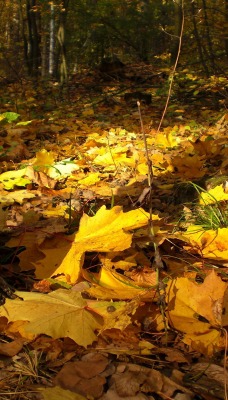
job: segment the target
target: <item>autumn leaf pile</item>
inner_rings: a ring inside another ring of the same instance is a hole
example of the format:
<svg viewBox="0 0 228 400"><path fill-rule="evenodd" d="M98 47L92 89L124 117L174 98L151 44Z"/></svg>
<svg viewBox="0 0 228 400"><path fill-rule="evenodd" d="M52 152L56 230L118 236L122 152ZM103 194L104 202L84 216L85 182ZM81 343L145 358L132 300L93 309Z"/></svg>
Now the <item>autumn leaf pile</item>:
<svg viewBox="0 0 228 400"><path fill-rule="evenodd" d="M70 338L79 346L101 349L113 354L121 353L149 355L166 345L174 346L177 351L211 356L226 347L225 330L228 323L227 272L228 249L227 174L227 138L228 116L224 115L216 122L204 128L194 126L186 119L186 124L176 123L159 131L146 125L146 138L153 170L152 199L152 216L149 211L150 207L148 196L141 196L147 186L148 164L145 153L144 139L139 127L138 113L136 108L126 117L134 121L135 129L131 131L120 127L108 127L97 121L92 105L87 104L80 117L44 122L36 120L12 125L4 122L10 115L2 114L2 125L8 136L2 140L0 186L2 247L11 254L10 260L2 260L2 274L18 282L18 276L28 283L28 287L19 282L13 299L7 298L0 311L1 332L12 339L16 349L2 347L3 354L15 355L24 343L37 343L46 334L55 344L55 339ZM213 206L219 211L223 218L218 224L205 227L205 220L219 217ZM122 113L122 106L119 102L111 112ZM206 183L212 178L221 178L211 187ZM162 259L162 268L156 264L157 251ZM149 112L149 106L144 106L144 113ZM152 222L153 236L149 229ZM204 215L203 224L198 221ZM40 348L44 350L45 345L41 343Z"/></svg>

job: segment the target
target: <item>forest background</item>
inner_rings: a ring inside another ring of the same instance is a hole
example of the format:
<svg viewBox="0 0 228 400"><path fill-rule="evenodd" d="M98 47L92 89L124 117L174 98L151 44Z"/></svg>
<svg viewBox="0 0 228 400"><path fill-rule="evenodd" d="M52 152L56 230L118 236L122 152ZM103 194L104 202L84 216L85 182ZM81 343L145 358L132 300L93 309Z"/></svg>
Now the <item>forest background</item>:
<svg viewBox="0 0 228 400"><path fill-rule="evenodd" d="M182 39L181 63L182 69L188 67L192 73L196 71L204 73L208 76L224 72L228 50L227 27L227 1L189 1L183 6L181 1L107 1L62 1L51 2L35 1L2 1L1 8L1 65L2 75L11 80L31 76L46 78L55 78L59 77L61 81L67 80L72 74L80 73L82 69L96 67L104 58L118 56L123 63L143 61L159 67L170 66L176 59L182 23L183 11L185 27Z"/></svg>

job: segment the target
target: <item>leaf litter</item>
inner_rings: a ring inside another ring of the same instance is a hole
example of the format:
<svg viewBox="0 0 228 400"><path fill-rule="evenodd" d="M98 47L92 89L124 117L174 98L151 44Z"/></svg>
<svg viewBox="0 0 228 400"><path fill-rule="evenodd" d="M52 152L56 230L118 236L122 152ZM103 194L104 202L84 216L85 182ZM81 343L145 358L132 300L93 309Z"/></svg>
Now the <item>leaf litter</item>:
<svg viewBox="0 0 228 400"><path fill-rule="evenodd" d="M138 114L134 107L123 105L120 101L113 109L103 104L98 104L95 112L85 104L84 111L72 107L73 116L66 116L60 105L58 117L45 121L33 120L26 127L10 126L7 130L6 146L14 140L20 146L20 153L15 145L1 157L0 193L1 205L1 272L6 282L16 290L14 299L8 298L8 291L1 284L0 328L2 340L0 352L5 358L1 360L2 378L0 388L2 399L52 399L64 398L69 399L98 398L103 400L128 398L135 399L171 398L178 392L190 400L196 392L203 398L224 398L224 385L227 378L222 366L225 361L227 314L227 193L227 114L209 126L193 123L180 107L177 112L183 114L184 123L171 123L158 133L150 124L151 104L145 104L143 108L146 136L153 168L152 200L154 233L153 238L147 224L150 219L147 176L148 168L143 138L139 126ZM209 229L197 219L200 214L210 221L219 220L216 229ZM162 270L156 270L156 246L161 254ZM101 121L99 117L107 112L110 117L109 123ZM16 169L10 165L13 158ZM39 145L42 136L43 148ZM202 189L197 192L194 185ZM28 145L24 144L25 135Z"/></svg>

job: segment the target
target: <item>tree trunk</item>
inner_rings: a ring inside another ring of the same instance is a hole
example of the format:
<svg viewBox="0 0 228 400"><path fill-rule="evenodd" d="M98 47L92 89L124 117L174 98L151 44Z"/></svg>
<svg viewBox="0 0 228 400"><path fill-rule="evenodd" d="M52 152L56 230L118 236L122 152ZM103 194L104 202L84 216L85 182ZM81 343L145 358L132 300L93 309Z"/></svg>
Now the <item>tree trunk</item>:
<svg viewBox="0 0 228 400"><path fill-rule="evenodd" d="M60 12L59 28L58 29L57 37L59 45L59 54L58 58L59 64L59 75L61 84L66 83L68 79L67 65L66 56L65 35L66 21L68 6L70 0L64 0L63 2L62 9Z"/></svg>
<svg viewBox="0 0 228 400"><path fill-rule="evenodd" d="M28 71L29 75L37 76L39 72L39 68L41 64L40 45L40 36L38 32L37 21L38 17L38 13L35 9L36 5L36 0L26 0L27 17L28 25L28 46L27 50L28 56Z"/></svg>
<svg viewBox="0 0 228 400"><path fill-rule="evenodd" d="M200 61L207 76L211 75L209 73L209 71L206 62L204 58L202 46L201 39L198 31L196 19L196 13L197 13L195 5L195 1L193 0L191 3L191 9L193 25L193 30L196 41Z"/></svg>
<svg viewBox="0 0 228 400"><path fill-rule="evenodd" d="M216 67L215 69L214 56L213 47L211 38L209 22L208 20L207 7L206 0L202 0L204 17L204 22L206 30L206 36L208 52L209 56L209 60L212 71L213 72L215 72Z"/></svg>
<svg viewBox="0 0 228 400"><path fill-rule="evenodd" d="M55 41L55 24L54 11L54 7L53 3L50 3L50 36L49 55L49 74L52 76L54 72L54 59Z"/></svg>
<svg viewBox="0 0 228 400"><path fill-rule="evenodd" d="M179 47L179 43L181 32L182 27L183 11L182 9L183 5L183 0L176 0L174 1L175 13L175 23L174 21L175 29L173 39L173 43L171 47L171 63L173 64L176 60L178 52Z"/></svg>
<svg viewBox="0 0 228 400"><path fill-rule="evenodd" d="M23 12L21 0L19 0L19 13L21 22L21 26L23 42L24 58L24 64L26 65L27 69L27 71L29 71L29 67L28 50L28 41L26 36L26 32L23 15Z"/></svg>

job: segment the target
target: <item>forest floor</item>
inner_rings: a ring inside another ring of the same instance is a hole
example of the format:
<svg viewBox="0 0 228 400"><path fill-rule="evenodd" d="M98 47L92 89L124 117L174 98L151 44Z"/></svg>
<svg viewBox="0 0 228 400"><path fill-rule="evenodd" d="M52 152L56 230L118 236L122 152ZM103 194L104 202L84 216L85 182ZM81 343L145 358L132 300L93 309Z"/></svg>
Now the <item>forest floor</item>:
<svg viewBox="0 0 228 400"><path fill-rule="evenodd" d="M223 399L227 396L227 364L228 283L228 151L227 142L228 120L228 80L222 77L203 78L186 71L176 75L166 113L160 126L169 88L168 70L156 70L149 65L130 65L120 74L83 71L62 88L55 82L20 81L1 86L0 143L0 291L0 400L53 399L151 400L170 399L182 400Z"/></svg>

